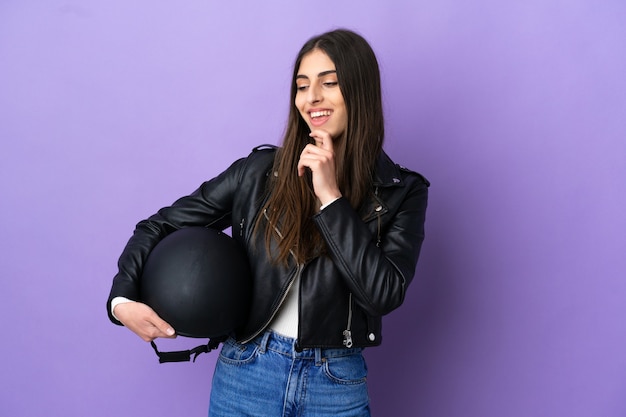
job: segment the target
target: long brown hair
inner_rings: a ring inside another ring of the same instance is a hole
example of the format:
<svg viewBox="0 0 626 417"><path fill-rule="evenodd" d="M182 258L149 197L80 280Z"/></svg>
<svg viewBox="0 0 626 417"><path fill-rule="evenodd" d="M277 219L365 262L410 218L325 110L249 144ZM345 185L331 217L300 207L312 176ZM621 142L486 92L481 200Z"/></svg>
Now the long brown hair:
<svg viewBox="0 0 626 417"><path fill-rule="evenodd" d="M269 220L269 226L265 228L265 242L268 253L275 262L287 264L291 252L300 264L320 253L324 247L322 239L312 219L318 208L318 202L314 193L309 176L298 177L297 166L302 149L312 140L309 136L310 130L295 106L296 78L303 57L315 49L323 50L335 65L340 89L343 96L347 112L347 129L341 138L334 138L338 184L343 196L356 211L371 191L374 169L384 138L384 127L379 67L374 51L363 37L349 30L339 29L313 37L303 45L294 64L290 98L290 112L282 146L277 153L269 188L270 195L257 221L255 230L260 230L259 225ZM278 247L277 253L269 253L273 241Z"/></svg>

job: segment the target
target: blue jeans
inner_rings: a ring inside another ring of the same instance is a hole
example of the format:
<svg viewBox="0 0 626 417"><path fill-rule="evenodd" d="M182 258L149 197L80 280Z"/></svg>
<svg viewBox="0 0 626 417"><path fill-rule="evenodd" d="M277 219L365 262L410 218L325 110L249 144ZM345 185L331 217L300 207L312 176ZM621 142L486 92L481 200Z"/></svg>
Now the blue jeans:
<svg viewBox="0 0 626 417"><path fill-rule="evenodd" d="M235 417L239 416L270 417L369 417L369 401L366 382L367 369L361 348L326 349L322 348L308 349L298 352L294 349L295 340L270 332L266 332L244 346L229 338L223 346L214 372L209 411L209 417Z"/></svg>

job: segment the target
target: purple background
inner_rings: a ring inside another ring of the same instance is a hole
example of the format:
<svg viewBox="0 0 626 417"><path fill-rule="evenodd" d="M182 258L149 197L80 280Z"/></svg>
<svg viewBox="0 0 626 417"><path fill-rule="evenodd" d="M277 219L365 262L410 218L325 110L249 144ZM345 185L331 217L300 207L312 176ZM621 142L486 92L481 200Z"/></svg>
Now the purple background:
<svg viewBox="0 0 626 417"><path fill-rule="evenodd" d="M104 304L119 254L137 221L213 176L259 143L278 143L286 120L291 66L298 49L309 36L340 26L356 29L369 39L381 62L388 129L386 148L394 159L425 174L432 182L426 241L416 278L404 305L386 318L384 345L368 351L372 407L376 416L479 417L620 417L626 414L626 3L622 0L428 1L247 2L115 0L49 1L1 0L0 5L0 274L2 282L0 368L0 415L13 417L45 415L70 417L206 415L215 353L200 357L197 363L159 365L149 345L107 321ZM195 346L196 340L180 338L161 347L183 349Z"/></svg>

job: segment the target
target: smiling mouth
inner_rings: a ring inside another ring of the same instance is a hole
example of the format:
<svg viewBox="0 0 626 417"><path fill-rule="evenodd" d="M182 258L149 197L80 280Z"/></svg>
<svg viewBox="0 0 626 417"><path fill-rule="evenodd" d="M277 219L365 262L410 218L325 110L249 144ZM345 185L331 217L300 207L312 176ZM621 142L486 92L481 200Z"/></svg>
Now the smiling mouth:
<svg viewBox="0 0 626 417"><path fill-rule="evenodd" d="M310 112L310 115L312 119L318 118L321 117L326 117L330 116L332 112L329 110L324 110L322 111L318 111Z"/></svg>

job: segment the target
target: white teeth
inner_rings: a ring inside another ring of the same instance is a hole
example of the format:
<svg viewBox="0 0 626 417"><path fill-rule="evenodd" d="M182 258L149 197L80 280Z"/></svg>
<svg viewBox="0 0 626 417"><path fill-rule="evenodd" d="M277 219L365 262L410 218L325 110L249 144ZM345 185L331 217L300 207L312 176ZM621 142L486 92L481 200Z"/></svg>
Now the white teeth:
<svg viewBox="0 0 626 417"><path fill-rule="evenodd" d="M325 116L329 116L331 115L331 111L327 110L322 110L324 111L320 111L312 112L310 114L312 118L313 118Z"/></svg>

